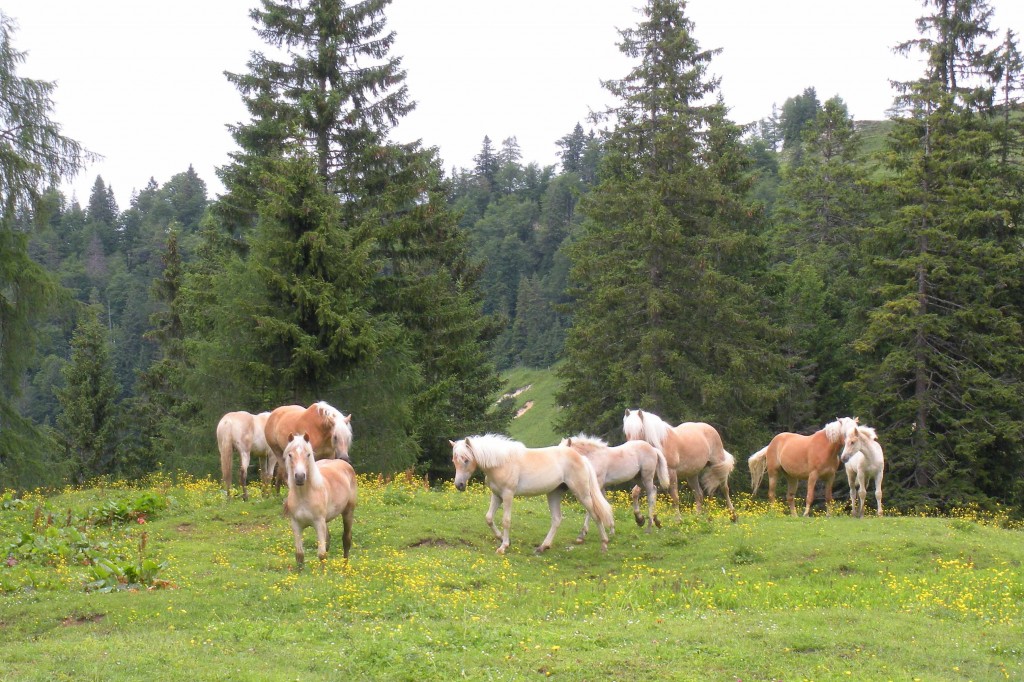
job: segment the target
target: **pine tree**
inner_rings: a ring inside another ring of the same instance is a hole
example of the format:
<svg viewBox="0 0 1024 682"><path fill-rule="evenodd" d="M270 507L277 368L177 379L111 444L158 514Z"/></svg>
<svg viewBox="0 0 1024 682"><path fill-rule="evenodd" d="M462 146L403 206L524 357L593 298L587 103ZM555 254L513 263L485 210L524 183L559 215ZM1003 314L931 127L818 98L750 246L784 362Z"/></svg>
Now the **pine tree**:
<svg viewBox="0 0 1024 682"><path fill-rule="evenodd" d="M751 284L761 268L756 213L744 204L749 159L740 140L741 129L727 119L725 105L715 99L718 83L706 73L715 51L701 50L692 35L693 24L684 14L685 4L672 0L649 0L642 11L645 18L636 28L622 31L621 51L640 62L624 79L604 84L622 102L610 112L618 123L606 140L601 183L580 203L585 219L580 240L571 249L576 303L574 325L568 336L562 402L567 406L563 425L568 431L584 428L610 434L619 429L623 407L642 406L672 421L703 420L725 429L725 439L750 444L764 437L762 422L776 395L778 361L758 290Z"/></svg>
<svg viewBox="0 0 1024 682"><path fill-rule="evenodd" d="M1024 474L1024 453L1019 436L1024 429L1024 351L1019 344L1024 326L1021 292L1021 196L999 164L998 116L993 114L992 54L983 42L993 36L988 24L992 11L982 0L931 0L932 13L917 20L921 36L900 46L904 52L920 51L927 60L923 77L900 85L899 110L887 151L887 165L894 177L885 188L897 201L890 219L868 235L877 250L871 281L877 284L878 299L857 347L865 353L855 387L863 411L883 426L890 456L888 477L907 503L956 504L986 496L1008 498L1009 482Z"/></svg>
<svg viewBox="0 0 1024 682"><path fill-rule="evenodd" d="M44 223L46 216L39 211L44 191L80 171L89 155L79 143L61 134L61 127L51 119L53 83L17 76L17 69L26 57L12 45L13 22L0 10L0 483L30 485L47 482L47 458L39 431L18 413L14 401L21 391L21 382L38 346L40 322L58 300L61 290L57 280L28 255L28 232L31 225Z"/></svg>
<svg viewBox="0 0 1024 682"><path fill-rule="evenodd" d="M249 377L268 382L275 400L331 398L346 411L364 410L355 419L368 444L376 442L379 466L409 466L419 450L429 467L450 458L447 435L481 427L499 380L492 367L482 360L491 327L475 300L478 271L467 262L465 239L446 203L448 190L435 149L389 141L390 130L411 108L400 60L389 55L395 34L387 31L384 11L391 0L368 0L354 4L333 0L265 0L252 14L261 35L272 47L287 47L287 62L255 54L245 75L228 74L247 102L253 121L233 129L241 150L222 174L230 194L219 203L217 213L224 226L245 237L251 252L231 273L230 291L249 291L238 282L252 283L257 299L236 302L235 310L248 310L257 326L242 327L247 350L236 354L251 363ZM291 243L276 243L274 236L286 236Z"/></svg>
<svg viewBox="0 0 1024 682"><path fill-rule="evenodd" d="M99 321L100 307L94 304L84 307L73 337L71 357L63 372L66 384L57 394L62 410L57 419L57 424L65 443L69 459L73 464L73 478L78 484L94 476L117 473L121 468L116 456L118 448L117 419L117 387L109 357L109 347L105 330Z"/></svg>

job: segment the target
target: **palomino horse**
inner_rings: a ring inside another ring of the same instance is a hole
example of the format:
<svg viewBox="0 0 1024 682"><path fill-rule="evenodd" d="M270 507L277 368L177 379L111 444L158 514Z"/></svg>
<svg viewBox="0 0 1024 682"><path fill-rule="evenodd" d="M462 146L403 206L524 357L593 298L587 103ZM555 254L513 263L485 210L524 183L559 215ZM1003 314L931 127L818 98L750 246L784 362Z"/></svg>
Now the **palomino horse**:
<svg viewBox="0 0 1024 682"><path fill-rule="evenodd" d="M648 533L654 524L660 528L661 524L655 512L657 490L655 484L656 474L662 487L669 487L669 473L665 458L661 451L644 441L628 441L620 446L610 447L604 440L582 434L574 437L563 439L559 445L571 447L588 459L593 467L602 490L605 485L624 483L639 477L647 494L648 512L646 523ZM639 498L633 498L633 511L636 522L642 528L645 524L645 517L640 513ZM585 515L583 527L577 539L578 543L582 543L589 530L590 512Z"/></svg>
<svg viewBox="0 0 1024 682"><path fill-rule="evenodd" d="M882 495L882 484L884 465L883 451L878 441L875 429L867 426L857 426L847 434L840 458L845 467L849 484L852 509L852 516L862 518L864 513L867 483L873 479L875 484L875 493L878 517L883 516Z"/></svg>
<svg viewBox="0 0 1024 682"><path fill-rule="evenodd" d="M486 515L487 524L501 542L496 553L504 554L510 543L511 509L513 497L546 494L551 515L551 525L547 535L535 552L540 553L550 548L555 534L562 520L561 501L566 487L576 496L588 513L594 516L599 526L602 550L607 550L608 532L614 531L614 520L611 507L603 495L593 467L588 460L572 448L563 446L529 449L522 443L500 435L487 434L448 442L452 445L456 488L462 491L477 468L482 470L491 493L490 506ZM493 517L499 505L503 507L502 532L495 527Z"/></svg>
<svg viewBox="0 0 1024 682"><path fill-rule="evenodd" d="M653 413L626 409L623 420L623 429L627 440L644 440L663 452L668 465L670 480L669 488L677 518L680 518L678 483L679 478L686 480L694 495L696 512L701 513L705 491L710 495L721 486L727 503L732 521L736 522L736 514L731 499L728 482L728 478L735 465L735 458L724 449L721 437L715 428L703 422L686 422L673 427ZM639 495L639 487L635 487L632 492L634 499Z"/></svg>
<svg viewBox="0 0 1024 682"><path fill-rule="evenodd" d="M352 440L351 415L344 415L326 402L321 401L312 404L308 408L296 405L282 406L273 410L268 418L265 429L266 441L274 456L274 461L271 466L272 471L282 464L284 448L292 434L304 433L309 435L312 448L318 458L335 458L351 461L348 452ZM283 466L275 477L278 493L282 482Z"/></svg>
<svg viewBox="0 0 1024 682"><path fill-rule="evenodd" d="M832 501L832 487L839 464L839 454L845 436L856 427L857 420L844 417L829 423L824 428L809 436L787 432L777 434L767 446L748 458L748 464L752 478L752 494L756 493L762 478L767 470L769 480L768 497L770 502L774 502L777 478L781 470L787 480L787 499L792 516L796 516L795 497L798 481L807 480L807 494L804 516L809 516L818 478L824 480L827 509Z"/></svg>
<svg viewBox="0 0 1024 682"><path fill-rule="evenodd" d="M327 523L338 516L343 517L343 556L348 559L351 545L351 534L357 498L356 474L349 462L339 459L316 461L312 445L307 433L302 436L292 435L286 444L283 454L287 473L288 493L284 503L283 513L290 521L294 537L296 563L301 568L304 562L304 552L302 534L304 528L313 526L316 532L318 559L324 560L330 544Z"/></svg>
<svg viewBox="0 0 1024 682"><path fill-rule="evenodd" d="M271 412L264 412L256 415L243 411L225 413L218 424L216 432L221 464L223 485L225 492L230 493L232 478L232 452L238 450L240 460L240 475L244 500L248 501L247 488L247 476L251 453L259 456L261 479L265 482L269 481L270 471L268 464L270 451L266 441L264 428Z"/></svg>

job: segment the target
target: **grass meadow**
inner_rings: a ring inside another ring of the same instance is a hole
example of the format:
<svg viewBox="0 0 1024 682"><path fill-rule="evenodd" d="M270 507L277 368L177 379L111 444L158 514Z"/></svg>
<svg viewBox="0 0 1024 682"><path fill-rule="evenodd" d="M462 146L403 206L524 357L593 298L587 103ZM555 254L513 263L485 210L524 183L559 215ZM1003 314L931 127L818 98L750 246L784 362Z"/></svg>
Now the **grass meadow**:
<svg viewBox="0 0 1024 682"><path fill-rule="evenodd" d="M83 489L0 497L0 661L0 680L300 680L355 679L409 680L638 679L715 680L1024 680L1024 545L1021 526L1004 516L965 511L950 517L849 518L843 511L791 519L779 508L738 495L739 523L731 524L719 505L700 517L687 508L679 521L659 500L664 528L649 534L634 525L622 491L610 492L618 526L607 553L601 553L594 532L584 545L573 544L583 516L577 503L569 504L553 549L540 557L532 553L550 521L544 498L517 500L513 509L512 546L506 557L494 554L496 544L483 520L489 495L479 479L463 494L448 483L432 489L416 478L362 478L351 559L340 559L340 540L325 563L316 560L312 530L306 530L307 566L298 572L280 498L256 485L249 503L223 494L215 481L157 476L137 485L103 483Z"/></svg>

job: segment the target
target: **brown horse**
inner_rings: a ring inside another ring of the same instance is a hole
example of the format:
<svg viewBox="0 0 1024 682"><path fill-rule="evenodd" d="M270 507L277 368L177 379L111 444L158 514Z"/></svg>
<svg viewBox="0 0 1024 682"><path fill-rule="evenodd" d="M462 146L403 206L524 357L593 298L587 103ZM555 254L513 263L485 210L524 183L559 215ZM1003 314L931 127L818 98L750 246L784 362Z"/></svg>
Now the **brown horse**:
<svg viewBox="0 0 1024 682"><path fill-rule="evenodd" d="M283 452L292 434L307 434L316 457L351 461L348 452L352 440L351 415L344 415L326 402L321 401L312 404L308 408L296 405L282 406L273 410L268 418L265 429L266 441L274 457L274 462L271 467L275 472L276 489L278 493L283 480Z"/></svg>
<svg viewBox="0 0 1024 682"><path fill-rule="evenodd" d="M261 480L265 482L269 481L270 471L268 464L270 452L265 436L265 425L271 412L264 412L256 415L243 411L225 413L218 424L216 432L221 464L223 488L230 494L233 467L232 454L237 449L240 460L240 476L244 500L248 501L247 488L247 476L251 453L259 456Z"/></svg>
<svg viewBox="0 0 1024 682"><path fill-rule="evenodd" d="M293 532L297 567L301 568L304 562L304 551L302 535L303 529L312 525L316 531L318 559L325 560L330 542L327 523L338 516L343 517L343 557L348 558L351 545L352 528L357 498L357 485L355 472L350 464L343 460L325 460L317 462L308 434L301 436L292 435L283 452L288 483L288 494L283 507L284 515L289 519Z"/></svg>
<svg viewBox="0 0 1024 682"><path fill-rule="evenodd" d="M777 478L781 471L787 478L787 499L792 516L796 516L795 493L800 480L807 480L807 492L804 516L809 516L817 482L820 478L825 484L825 496L827 509L833 500L832 491L834 479L840 463L839 456L844 444L844 438L856 428L857 419L844 417L829 423L822 429L809 436L787 432L777 434L768 445L750 457L748 463L752 478L752 494L756 493L763 476L767 470L769 479L768 498L770 503L774 503Z"/></svg>
<svg viewBox="0 0 1024 682"><path fill-rule="evenodd" d="M737 519L729 491L728 478L735 465L735 458L724 449L721 437L715 428L703 422L686 422L673 427L653 413L627 409L623 419L623 429L627 440L644 440L662 451L666 459L669 471L670 483L669 488L677 518L680 518L678 483L679 478L686 480L694 494L696 511L701 513L705 488L709 495L721 486L733 521ZM631 491L635 500L639 495L640 490L638 485Z"/></svg>

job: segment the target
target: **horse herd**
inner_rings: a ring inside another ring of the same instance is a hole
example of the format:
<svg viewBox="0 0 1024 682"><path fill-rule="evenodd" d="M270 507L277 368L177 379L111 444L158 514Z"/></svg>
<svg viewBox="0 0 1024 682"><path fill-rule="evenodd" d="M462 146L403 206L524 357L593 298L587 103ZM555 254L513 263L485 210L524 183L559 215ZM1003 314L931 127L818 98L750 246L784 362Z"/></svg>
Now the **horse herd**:
<svg viewBox="0 0 1024 682"><path fill-rule="evenodd" d="M735 465L735 457L725 450L719 432L706 422L685 422L674 427L649 411L627 409L623 417L624 444L611 447L602 439L584 434L563 439L557 446L532 448L502 435L486 434L450 441L457 490L463 491L472 475L480 469L492 494L485 520L499 542L498 555L509 548L512 500L517 496L547 495L552 525L536 551L549 550L562 519L561 502L566 491L571 491L587 512L576 543L583 543L592 519L597 523L603 551L614 528L612 509L603 493L604 486L639 481L631 492L634 519L649 531L662 525L655 511L657 485L668 489L677 518L680 514L678 480L685 480L694 494L696 511L702 512L704 496L721 489L733 521L737 521L727 481ZM291 405L255 415L245 412L229 412L218 422L217 433L224 489L230 493L233 450L239 453L243 500L248 500L246 476L251 454L258 455L263 483L288 483L284 510L293 530L296 561L300 568L304 561L302 530L312 525L316 531L318 556L323 561L329 548L328 522L341 515L343 522L343 557L348 558L358 484L347 453L352 441L351 417L322 401L308 406ZM846 467L853 516L863 517L868 482L874 481L878 516L882 515L883 452L874 429L844 416L810 435L780 433L766 446L748 458L754 494L767 472L769 502L774 502L778 475L787 479L787 501L792 515L796 516L795 495L799 480L808 481L804 516L809 516L817 480L824 481L826 504L832 503L832 486L841 462ZM639 496L646 493L647 515L641 514ZM499 507L504 509L500 528L495 525L494 517Z"/></svg>

